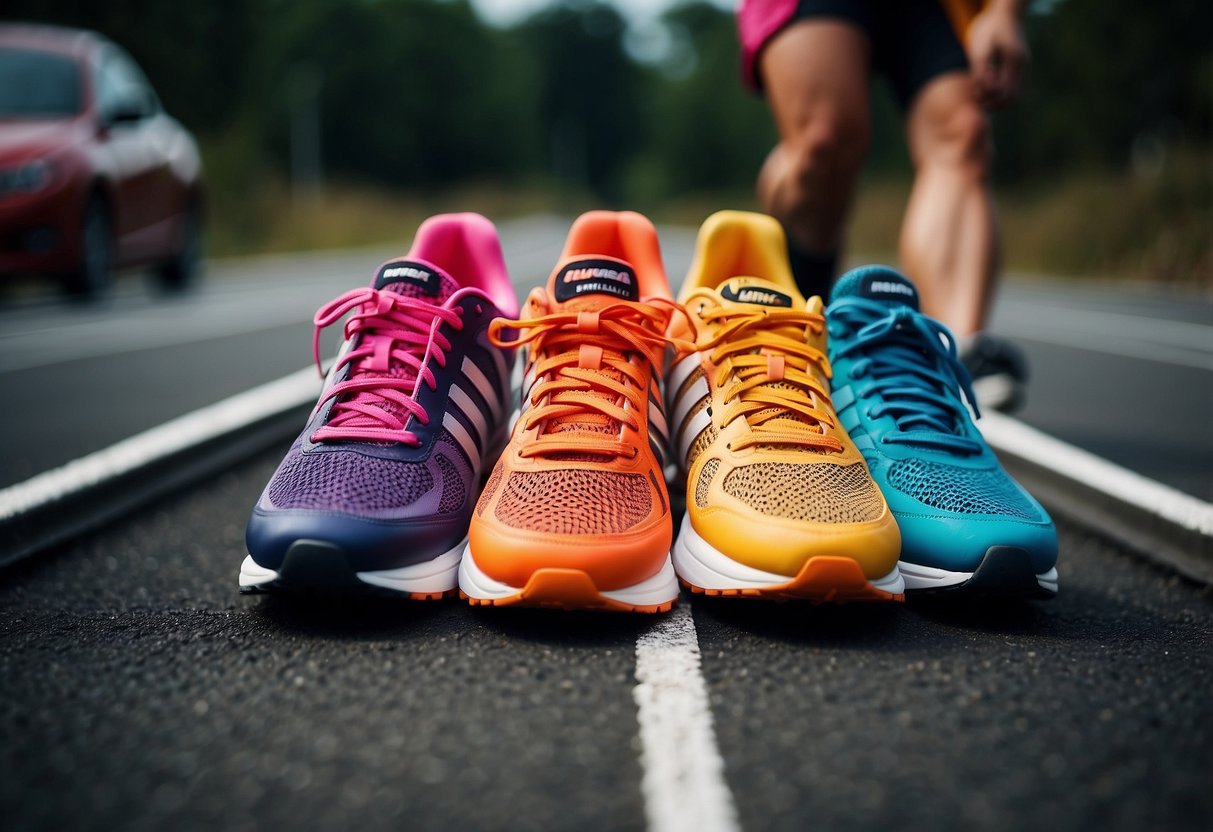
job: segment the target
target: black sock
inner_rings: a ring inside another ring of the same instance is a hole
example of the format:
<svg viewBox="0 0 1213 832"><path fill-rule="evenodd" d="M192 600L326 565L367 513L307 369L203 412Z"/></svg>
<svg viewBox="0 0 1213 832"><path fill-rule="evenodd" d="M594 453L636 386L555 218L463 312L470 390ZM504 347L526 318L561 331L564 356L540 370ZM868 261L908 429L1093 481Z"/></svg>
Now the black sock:
<svg viewBox="0 0 1213 832"><path fill-rule="evenodd" d="M789 238L787 246L789 260L792 272L799 289L806 299L815 295L822 297L823 301L828 303L830 290L835 276L838 256L837 250L825 253L808 252L802 249Z"/></svg>

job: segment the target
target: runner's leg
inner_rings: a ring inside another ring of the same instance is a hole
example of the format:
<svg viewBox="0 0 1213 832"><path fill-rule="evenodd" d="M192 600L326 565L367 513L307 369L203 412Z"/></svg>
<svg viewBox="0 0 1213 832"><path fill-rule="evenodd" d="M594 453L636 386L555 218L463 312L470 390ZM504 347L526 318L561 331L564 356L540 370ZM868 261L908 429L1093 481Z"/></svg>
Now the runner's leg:
<svg viewBox="0 0 1213 832"><path fill-rule="evenodd" d="M789 246L798 282L806 295L828 293L833 263L843 242L844 228L856 180L866 156L869 138L870 45L867 36L856 24L824 17L798 20L773 37L760 56L760 71L779 134L779 142L766 159L758 178L758 196L766 211L780 220L789 236ZM796 269L797 261L815 268L816 274L805 274L807 268Z"/></svg>
<svg viewBox="0 0 1213 832"><path fill-rule="evenodd" d="M902 227L900 250L902 264L919 287L924 311L948 325L959 336L968 336L984 328L992 297L999 261L999 239L989 177L992 150L986 116L976 102L971 78L964 72L951 72L935 77L914 97L907 114L907 135L916 176Z"/></svg>

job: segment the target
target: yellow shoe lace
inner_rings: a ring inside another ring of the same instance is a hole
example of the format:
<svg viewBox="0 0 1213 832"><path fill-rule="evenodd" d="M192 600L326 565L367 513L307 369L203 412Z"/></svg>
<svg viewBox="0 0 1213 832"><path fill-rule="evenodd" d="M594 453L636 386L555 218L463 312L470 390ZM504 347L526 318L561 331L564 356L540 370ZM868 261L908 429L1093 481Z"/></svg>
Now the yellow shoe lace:
<svg viewBox="0 0 1213 832"><path fill-rule="evenodd" d="M843 444L827 431L835 427L835 417L826 386L809 368L816 365L827 379L832 374L826 354L809 343L810 336L820 336L825 326L824 315L806 311L763 307L753 310L731 308L706 309L698 314L701 320L720 324L712 339L695 346L700 351L711 350L710 359L717 369L713 381L714 387L724 387L725 410L720 417L725 424L744 416L752 432L732 442L735 451L754 445L777 444L802 446L826 452L841 452Z"/></svg>

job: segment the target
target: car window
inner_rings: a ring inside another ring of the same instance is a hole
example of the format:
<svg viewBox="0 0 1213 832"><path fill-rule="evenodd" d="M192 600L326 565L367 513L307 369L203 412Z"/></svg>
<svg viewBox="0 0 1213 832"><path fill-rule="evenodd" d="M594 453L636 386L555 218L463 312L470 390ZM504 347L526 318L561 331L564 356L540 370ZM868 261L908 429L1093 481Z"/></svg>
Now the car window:
<svg viewBox="0 0 1213 832"><path fill-rule="evenodd" d="M118 110L135 111L146 117L159 111L159 103L146 78L133 60L115 47L107 51L102 59L97 72L97 90L98 110L103 114L111 114Z"/></svg>
<svg viewBox="0 0 1213 832"><path fill-rule="evenodd" d="M0 117L63 117L77 114L82 109L81 81L80 70L72 58L55 53L7 47L0 49Z"/></svg>

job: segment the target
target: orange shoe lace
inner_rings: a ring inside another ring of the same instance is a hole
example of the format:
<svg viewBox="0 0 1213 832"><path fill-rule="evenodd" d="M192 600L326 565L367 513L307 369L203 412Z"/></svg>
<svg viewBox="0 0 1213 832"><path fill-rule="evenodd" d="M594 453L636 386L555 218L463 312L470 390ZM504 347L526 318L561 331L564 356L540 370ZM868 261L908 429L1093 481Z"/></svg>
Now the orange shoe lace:
<svg viewBox="0 0 1213 832"><path fill-rule="evenodd" d="M664 349L671 341L663 334L676 304L659 298L648 302L614 303L593 311L559 312L528 320L497 319L490 324L489 339L498 346L529 346L535 356L534 377L539 380L529 392L530 408L523 413L525 430L544 425L537 440L519 450L522 457L549 456L556 454L589 454L597 456L635 458L639 448L620 439L619 422L639 432L641 416L647 415L650 368L660 368ZM504 341L499 335L504 328L519 332L518 340ZM649 364L637 367L628 359L639 353Z"/></svg>
<svg viewBox="0 0 1213 832"><path fill-rule="evenodd" d="M828 390L809 370L810 364L819 367L827 378L832 374L826 355L808 343L808 335L820 336L825 326L824 315L805 311L764 307L752 311L733 308L715 308L699 313L703 320L721 322L718 332L707 342L695 346L700 351L712 350L710 359L717 368L713 386L724 386L732 374L734 380L724 391L725 409L721 416L725 424L742 415L752 430L750 434L732 442L734 450L761 444L791 444L836 453L843 449L841 442L826 431L835 426Z"/></svg>

